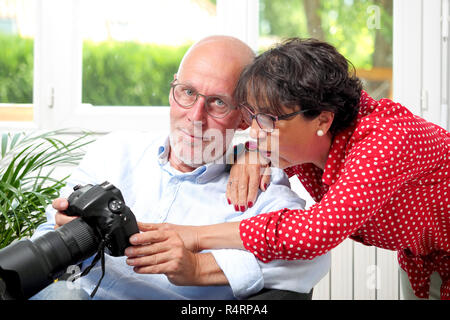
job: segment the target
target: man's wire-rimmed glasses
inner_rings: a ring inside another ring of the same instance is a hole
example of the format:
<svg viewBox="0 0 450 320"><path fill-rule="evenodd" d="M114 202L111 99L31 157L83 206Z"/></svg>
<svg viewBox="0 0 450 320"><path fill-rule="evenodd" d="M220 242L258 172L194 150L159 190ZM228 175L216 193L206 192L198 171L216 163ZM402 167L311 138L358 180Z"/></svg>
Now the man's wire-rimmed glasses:
<svg viewBox="0 0 450 320"><path fill-rule="evenodd" d="M204 106L207 114L214 118L223 118L229 114L235 107L229 102L229 98L225 96L216 95L214 96L210 96L198 93L196 89L191 86L187 84L179 83L175 83L175 79L171 84L173 98L177 104L184 108L188 109L192 107L196 102L200 96L205 97L205 102Z"/></svg>

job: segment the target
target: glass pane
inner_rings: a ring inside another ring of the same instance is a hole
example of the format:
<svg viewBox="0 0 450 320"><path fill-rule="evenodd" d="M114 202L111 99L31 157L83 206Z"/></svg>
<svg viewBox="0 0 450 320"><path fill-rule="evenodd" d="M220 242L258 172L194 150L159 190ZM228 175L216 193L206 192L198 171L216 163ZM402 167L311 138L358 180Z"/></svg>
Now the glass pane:
<svg viewBox="0 0 450 320"><path fill-rule="evenodd" d="M97 0L83 2L82 16L83 20L83 85L82 102L99 106L168 106L168 96L171 82L183 55L192 43L210 34L214 34L217 27L216 5L214 0Z"/></svg>
<svg viewBox="0 0 450 320"><path fill-rule="evenodd" d="M357 75L364 81L364 89L375 98L392 97L392 40L393 0L279 0L275 1L267 0L260 0L260 50L264 51L273 44L289 37L314 38L324 40L333 45L353 64L356 69Z"/></svg>
<svg viewBox="0 0 450 320"><path fill-rule="evenodd" d="M33 97L33 57L34 35L36 21L35 16L35 0L0 0L0 46L1 50L0 59L0 121L33 121L32 105Z"/></svg>

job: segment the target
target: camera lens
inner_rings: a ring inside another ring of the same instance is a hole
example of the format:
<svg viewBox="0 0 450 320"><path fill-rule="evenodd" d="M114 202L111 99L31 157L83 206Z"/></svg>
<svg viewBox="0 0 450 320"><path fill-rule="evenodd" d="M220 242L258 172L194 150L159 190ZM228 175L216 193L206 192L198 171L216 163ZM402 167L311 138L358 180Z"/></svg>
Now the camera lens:
<svg viewBox="0 0 450 320"><path fill-rule="evenodd" d="M29 298L53 281L57 277L64 273L67 266L77 264L93 255L97 250L99 241L95 235L93 230L83 219L79 218L66 224L54 231L49 232L38 238L33 241L28 240L24 240L16 242L0 251L0 276L4 281L9 292L14 298Z"/></svg>

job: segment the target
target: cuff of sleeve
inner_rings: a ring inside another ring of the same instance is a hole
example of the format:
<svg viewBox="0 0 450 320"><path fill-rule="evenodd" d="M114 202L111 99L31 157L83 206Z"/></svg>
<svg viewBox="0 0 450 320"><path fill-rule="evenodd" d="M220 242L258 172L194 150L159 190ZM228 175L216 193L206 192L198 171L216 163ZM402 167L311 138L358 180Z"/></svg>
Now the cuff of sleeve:
<svg viewBox="0 0 450 320"><path fill-rule="evenodd" d="M276 239L275 229L277 229L276 220L272 219L272 215L277 213L281 214L284 210L279 210L281 211L270 214L260 214L254 217L244 220L242 220L239 227L241 239L246 250L252 253L260 260L266 263L276 259L269 251L271 243L271 238Z"/></svg>
<svg viewBox="0 0 450 320"><path fill-rule="evenodd" d="M38 226L38 227L33 234L30 239L32 241L33 241L38 238L49 232L54 231L54 226L56 225L52 222L47 222Z"/></svg>
<svg viewBox="0 0 450 320"><path fill-rule="evenodd" d="M243 299L262 290L264 286L263 274L261 269L253 255L243 250L227 249L220 250L215 250L211 251L217 263L224 273L227 278L234 295L237 299Z"/></svg>

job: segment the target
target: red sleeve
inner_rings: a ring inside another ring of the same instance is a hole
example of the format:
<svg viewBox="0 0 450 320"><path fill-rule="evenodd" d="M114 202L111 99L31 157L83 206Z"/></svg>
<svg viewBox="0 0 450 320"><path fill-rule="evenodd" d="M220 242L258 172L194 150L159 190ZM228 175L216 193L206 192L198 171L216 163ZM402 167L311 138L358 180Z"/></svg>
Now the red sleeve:
<svg viewBox="0 0 450 320"><path fill-rule="evenodd" d="M396 131L391 128L379 128L371 132L363 131L359 133L355 133L355 137L359 137L346 158L345 164L336 183L331 186L321 201L307 210L292 210L286 209L256 216L241 222L240 227L240 232L244 245L248 251L252 252L261 260L267 262L274 259L312 259L327 252L338 245L359 228L393 196L405 182L418 173L421 169L414 166L413 158L417 155L414 149L416 137L402 131Z"/></svg>

